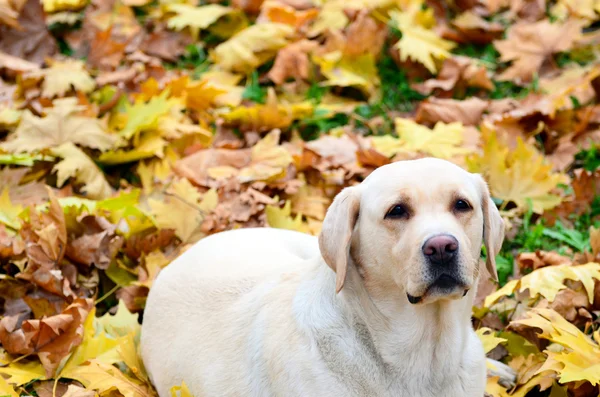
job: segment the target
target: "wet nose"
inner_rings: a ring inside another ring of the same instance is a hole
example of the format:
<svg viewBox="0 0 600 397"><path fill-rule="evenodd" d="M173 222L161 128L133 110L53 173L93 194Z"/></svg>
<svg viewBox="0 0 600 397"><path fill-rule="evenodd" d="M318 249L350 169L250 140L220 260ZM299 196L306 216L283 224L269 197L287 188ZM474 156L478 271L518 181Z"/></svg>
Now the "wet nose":
<svg viewBox="0 0 600 397"><path fill-rule="evenodd" d="M444 263L454 258L459 246L457 239L450 235L437 235L426 240L422 248L423 255L433 261Z"/></svg>

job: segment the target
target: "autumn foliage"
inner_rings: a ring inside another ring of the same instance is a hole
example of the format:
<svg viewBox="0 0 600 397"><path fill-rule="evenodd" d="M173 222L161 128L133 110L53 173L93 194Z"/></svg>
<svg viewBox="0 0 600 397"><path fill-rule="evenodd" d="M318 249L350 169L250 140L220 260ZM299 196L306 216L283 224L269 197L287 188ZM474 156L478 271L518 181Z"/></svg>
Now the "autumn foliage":
<svg viewBox="0 0 600 397"><path fill-rule="evenodd" d="M210 234L239 227L268 226L318 234L329 203L342 188L359 182L375 168L394 161L430 156L447 159L484 176L507 224L506 245L497 259L502 284L482 283L472 319L488 355L509 364L518 374L516 385L502 385L490 377L487 390L490 396L598 396L600 385L600 230L600 152L600 1L594 0L234 0L230 2L185 0L0 0L0 344L0 395L90 397L96 395L133 397L155 395L137 352L145 299L158 273L193 243ZM181 396L190 396L185 384L172 389Z"/></svg>

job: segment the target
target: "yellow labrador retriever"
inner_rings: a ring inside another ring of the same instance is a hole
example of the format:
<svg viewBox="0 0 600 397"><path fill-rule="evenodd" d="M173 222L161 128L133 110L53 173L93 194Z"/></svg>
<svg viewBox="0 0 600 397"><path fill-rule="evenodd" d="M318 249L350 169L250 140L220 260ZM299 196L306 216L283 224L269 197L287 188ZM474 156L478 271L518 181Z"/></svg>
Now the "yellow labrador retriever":
<svg viewBox="0 0 600 397"><path fill-rule="evenodd" d="M442 397L483 397L486 378L486 363L482 346L471 326L471 308L480 272L479 260L482 244L487 248L487 271L496 275L494 256L501 248L504 226L483 179L441 159L423 159L393 163L377 169L360 185L346 188L336 197L326 215L320 238L277 229L244 229L217 234L200 241L160 273L150 293L143 322L141 343L143 360L161 397L169 396L170 388L185 381L195 397L254 396L308 397L349 396Z"/></svg>

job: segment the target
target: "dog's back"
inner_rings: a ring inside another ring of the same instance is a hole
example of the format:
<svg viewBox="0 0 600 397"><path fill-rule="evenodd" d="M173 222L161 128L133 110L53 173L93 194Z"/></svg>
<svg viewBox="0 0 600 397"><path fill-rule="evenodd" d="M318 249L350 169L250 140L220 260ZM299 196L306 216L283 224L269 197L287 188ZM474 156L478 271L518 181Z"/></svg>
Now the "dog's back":
<svg viewBox="0 0 600 397"><path fill-rule="evenodd" d="M181 384L182 379L188 384L195 382L202 383L204 387L210 388L210 383L226 375L236 387L247 379L261 380L261 376L248 376L247 371L260 363L259 357L247 363L242 357L248 354L243 348L248 345L247 337L236 331L254 328L260 331L266 323L260 326L261 316L269 316L269 307L286 310L283 306L269 301L271 296L294 298L292 288L280 282L282 278L300 279L306 268L319 253L316 237L294 232L275 229L262 228L258 229L243 229L217 234L202 240L163 270L155 282L148 298L142 332L142 355L148 371L161 397L168 396L170 387ZM152 367L152 363L160 363L160 370ZM191 340L197 341L193 348L189 348ZM282 288L290 288L288 292L276 291ZM198 373L204 373L203 379L198 379Z"/></svg>

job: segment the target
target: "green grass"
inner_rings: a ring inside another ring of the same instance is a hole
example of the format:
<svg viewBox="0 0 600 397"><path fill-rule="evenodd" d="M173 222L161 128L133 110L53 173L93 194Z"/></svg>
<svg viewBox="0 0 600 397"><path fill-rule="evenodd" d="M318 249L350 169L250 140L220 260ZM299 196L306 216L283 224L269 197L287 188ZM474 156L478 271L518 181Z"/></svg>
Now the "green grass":
<svg viewBox="0 0 600 397"><path fill-rule="evenodd" d="M242 99L247 99L257 103L264 104L266 101L267 93L267 89L260 86L259 79L259 75L257 71L253 71L251 75L248 77L245 89L242 95Z"/></svg>

